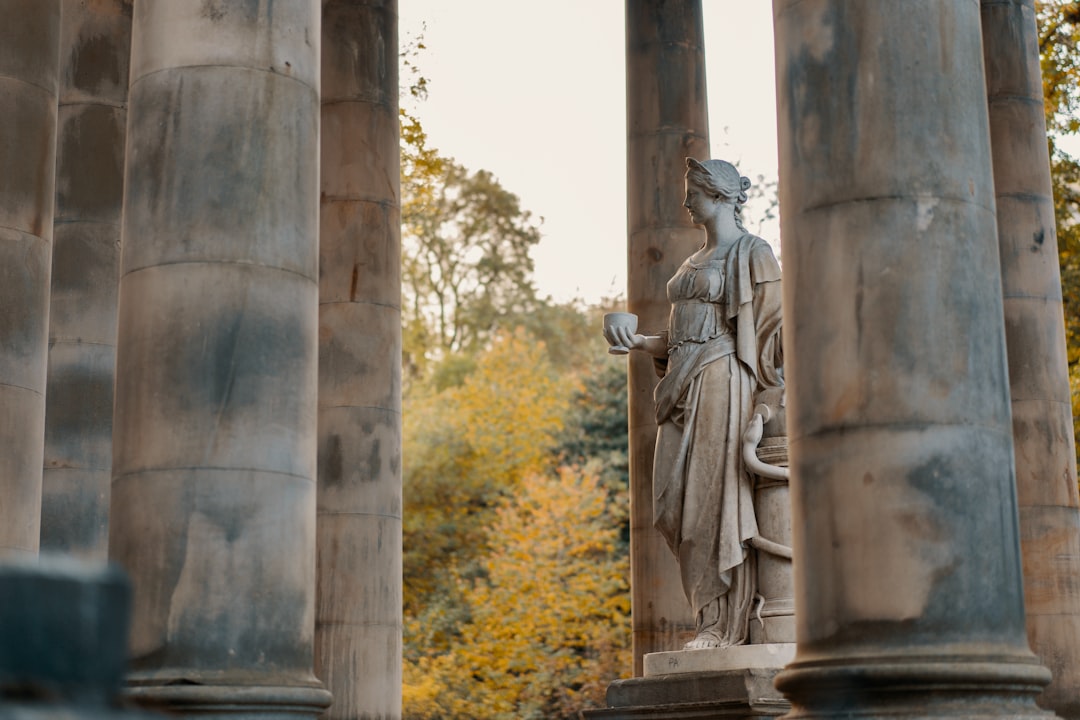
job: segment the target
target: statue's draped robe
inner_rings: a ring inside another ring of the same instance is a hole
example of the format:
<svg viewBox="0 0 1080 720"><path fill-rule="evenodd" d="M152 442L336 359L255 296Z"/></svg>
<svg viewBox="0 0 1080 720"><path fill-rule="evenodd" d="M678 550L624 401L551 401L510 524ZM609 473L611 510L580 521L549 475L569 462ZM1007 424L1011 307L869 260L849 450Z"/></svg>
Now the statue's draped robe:
<svg viewBox="0 0 1080 720"><path fill-rule="evenodd" d="M659 364L665 374L655 390L658 430L654 469L654 523L678 558L684 589L697 618L699 632L708 630L721 645L745 643L749 616L755 590L754 573L746 543L757 534L750 477L741 460L741 437L752 414L754 397L761 389L782 385L780 268L769 246L760 238L746 234L722 257L701 265L686 260L669 282L666 290L672 307L667 338L670 355Z"/></svg>

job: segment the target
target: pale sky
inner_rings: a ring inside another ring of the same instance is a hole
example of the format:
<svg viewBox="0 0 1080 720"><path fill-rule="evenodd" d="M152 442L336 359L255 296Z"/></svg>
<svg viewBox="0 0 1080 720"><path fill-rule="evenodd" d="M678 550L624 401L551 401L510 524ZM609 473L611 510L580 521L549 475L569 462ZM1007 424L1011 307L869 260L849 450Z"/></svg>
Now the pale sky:
<svg viewBox="0 0 1080 720"><path fill-rule="evenodd" d="M543 217L543 240L533 253L538 288L561 302L577 297L593 302L604 296L626 292L624 0L398 0L402 46L426 25L425 50L417 62L430 83L428 100L416 109L433 145L471 170L488 169L535 215ZM777 175L774 67L771 4L766 0L703 0L712 156L732 161L753 181L760 174L773 181ZM748 206L746 226L780 250L778 223L757 224L765 208ZM1070 137L1062 146L1080 155L1080 137Z"/></svg>
<svg viewBox="0 0 1080 720"><path fill-rule="evenodd" d="M415 109L433 146L473 170L487 169L521 199L522 206L543 219L543 239L533 253L539 290L562 302L577 297L593 302L606 295L626 292L626 209L625 54L624 0L399 0L401 45L417 35L426 21L425 46L417 62L429 83L429 98ZM771 3L762 0L704 0L706 56L712 155L735 162L743 174L756 181L759 174L774 180L777 173ZM749 207L747 227L775 244L779 230L775 223L758 229L758 209Z"/></svg>

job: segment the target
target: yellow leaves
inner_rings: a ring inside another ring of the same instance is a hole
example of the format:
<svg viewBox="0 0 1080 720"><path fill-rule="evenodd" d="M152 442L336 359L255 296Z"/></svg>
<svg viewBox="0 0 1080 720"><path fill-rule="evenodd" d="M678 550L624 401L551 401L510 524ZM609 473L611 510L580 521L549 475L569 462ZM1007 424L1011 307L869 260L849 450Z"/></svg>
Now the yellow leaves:
<svg viewBox="0 0 1080 720"><path fill-rule="evenodd" d="M463 593L472 619L460 628L460 636L446 653L409 664L406 669L406 716L418 718L569 718L585 707L601 704L606 685L629 667L628 558L616 549L621 511L611 500L596 475L562 467L558 472L525 477L515 496L507 497L499 506L485 535L492 552L482 560L483 573ZM441 698L442 715L425 714L435 696ZM443 687L442 692L432 690L431 681Z"/></svg>

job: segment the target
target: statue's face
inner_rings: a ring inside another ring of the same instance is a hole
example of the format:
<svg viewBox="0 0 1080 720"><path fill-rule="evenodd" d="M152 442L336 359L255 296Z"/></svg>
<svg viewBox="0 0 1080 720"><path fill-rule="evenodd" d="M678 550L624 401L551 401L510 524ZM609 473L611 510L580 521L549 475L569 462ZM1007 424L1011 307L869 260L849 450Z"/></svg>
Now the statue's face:
<svg viewBox="0 0 1080 720"><path fill-rule="evenodd" d="M689 212L691 220L694 224L704 225L717 213L718 201L713 198L702 188L688 179L685 179L685 197L683 205Z"/></svg>

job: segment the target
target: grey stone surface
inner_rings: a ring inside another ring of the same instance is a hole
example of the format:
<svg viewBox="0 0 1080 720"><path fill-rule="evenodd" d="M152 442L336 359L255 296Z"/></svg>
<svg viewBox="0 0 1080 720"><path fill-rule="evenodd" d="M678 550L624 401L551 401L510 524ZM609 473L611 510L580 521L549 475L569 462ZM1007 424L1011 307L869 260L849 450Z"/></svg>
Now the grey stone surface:
<svg viewBox="0 0 1080 720"><path fill-rule="evenodd" d="M1065 718L1080 718L1080 570L1080 519L1070 397L1049 159L1047 149L1034 0L981 0L981 13L995 185L1011 400L1028 635L1034 651L1053 674L1052 682L1040 697L1038 703Z"/></svg>
<svg viewBox="0 0 1080 720"><path fill-rule="evenodd" d="M113 0L90 4L73 0L62 0L60 74L53 262L50 306L48 388L46 399L44 467L42 486L41 549L101 559L106 557L112 439L112 411L126 111L131 21L131 0Z"/></svg>
<svg viewBox="0 0 1080 720"><path fill-rule="evenodd" d="M616 681L607 689L607 709L584 711L584 718L605 718L611 720L631 720L642 719L669 720L699 718L752 718L780 716L790 709L790 704L773 688L773 679L778 671L774 668L706 671L664 676L637 678ZM698 653L707 653L711 651L688 651Z"/></svg>
<svg viewBox="0 0 1080 720"><path fill-rule="evenodd" d="M720 648L663 652L646 655L644 659L644 677L651 678L698 673L734 670L779 670L794 658L795 645L792 641L787 643L762 643Z"/></svg>
<svg viewBox="0 0 1080 720"><path fill-rule="evenodd" d="M402 669L402 589L400 229L397 0L329 1L323 6L322 49L322 128L320 262L318 464L318 566L316 632L316 672L336 698L328 718L401 718Z"/></svg>
<svg viewBox="0 0 1080 720"><path fill-rule="evenodd" d="M701 0L629 0L626 5L627 99L628 309L639 317L639 331L656 332L665 328L670 307L665 294L666 284L681 262L702 244L703 233L693 225L681 205L685 157L705 158L709 155ZM652 392L657 380L650 357L631 355L629 362L629 416L632 576L631 580L634 674L641 675L644 653L679 649L693 634L695 620L680 586L679 575L666 544L652 524L652 473L656 428Z"/></svg>
<svg viewBox="0 0 1080 720"><path fill-rule="evenodd" d="M0 3L0 108L0 205L0 449L0 498L0 555L32 555L38 551L39 540L45 389L48 339L49 292L53 222L60 18L60 0L5 0Z"/></svg>
<svg viewBox="0 0 1080 720"><path fill-rule="evenodd" d="M134 589L131 694L142 702L188 714L216 716L311 717L323 711L331 699L314 675L318 317L318 74L321 4L315 0L277 3L181 1L134 6L121 268L109 551L131 574Z"/></svg>
<svg viewBox="0 0 1080 720"><path fill-rule="evenodd" d="M784 242L787 370L798 644L796 659L776 680L794 706L793 717L1044 717L1032 700L1050 678L1028 648L1025 627L996 223L978 3L917 1L776 0L775 8L782 217Z"/></svg>

